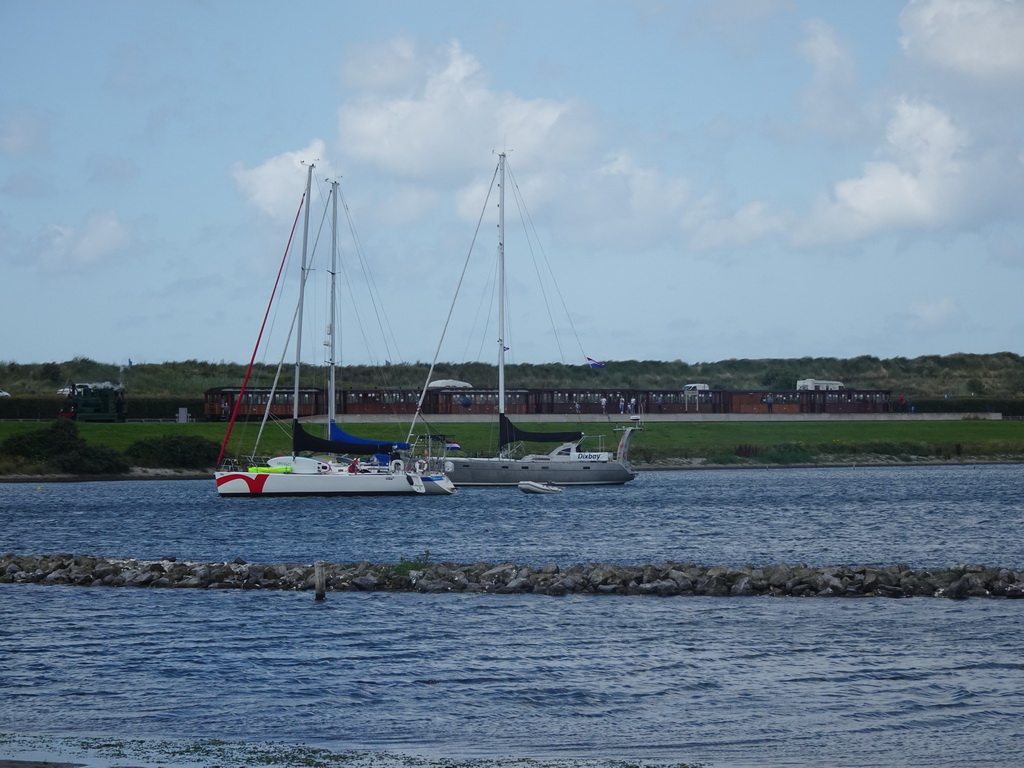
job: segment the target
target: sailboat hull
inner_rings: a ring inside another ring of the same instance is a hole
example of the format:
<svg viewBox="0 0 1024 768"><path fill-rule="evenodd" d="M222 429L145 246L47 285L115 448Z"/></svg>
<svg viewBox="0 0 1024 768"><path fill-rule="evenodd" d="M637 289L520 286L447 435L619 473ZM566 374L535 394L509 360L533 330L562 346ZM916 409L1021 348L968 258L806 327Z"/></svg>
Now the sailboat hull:
<svg viewBox="0 0 1024 768"><path fill-rule="evenodd" d="M342 473L316 474L253 472L218 472L214 475L219 496L334 496L351 495L355 496L378 495L440 495L454 493L455 489L448 479L441 476L422 476L410 473L370 473L364 474Z"/></svg>
<svg viewBox="0 0 1024 768"><path fill-rule="evenodd" d="M517 486L521 482L527 481L565 485L612 485L623 484L634 479L638 474L619 461L597 462L553 460L547 457L528 457L521 460L514 460L499 458L450 458L445 467L448 478L457 486Z"/></svg>

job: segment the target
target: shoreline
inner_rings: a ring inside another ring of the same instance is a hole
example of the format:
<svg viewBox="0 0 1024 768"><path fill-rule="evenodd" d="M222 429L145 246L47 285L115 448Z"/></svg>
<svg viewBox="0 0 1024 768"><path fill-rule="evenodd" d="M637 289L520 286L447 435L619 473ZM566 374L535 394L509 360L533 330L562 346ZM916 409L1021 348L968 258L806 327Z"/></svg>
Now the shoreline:
<svg viewBox="0 0 1024 768"><path fill-rule="evenodd" d="M1024 465L1024 459L1000 459L986 458L950 460L942 459L927 459L902 461L894 457L890 459L876 458L860 462L803 462L796 464L767 464L759 462L738 462L734 464L709 464L701 459L683 459L667 460L654 464L632 464L636 472L665 472L707 470L714 471L734 469L855 469L859 467L969 467L999 465ZM203 472L181 469L156 469L145 467L132 467L132 471L122 475L92 475L58 474L42 475L0 474L0 482L108 482L118 480L213 480L213 470Z"/></svg>
<svg viewBox="0 0 1024 768"><path fill-rule="evenodd" d="M654 464L632 464L633 468L639 473L670 471L765 469L891 467L964 466L995 465L1024 465L1024 458L1005 458L981 457L952 460L925 458L904 460L894 457L876 457L863 461L837 461L805 462L788 464L766 463L753 461L719 464L706 463L703 459L667 459ZM180 480L214 480L214 470L202 471L165 468L153 468L133 467L129 473L118 475L94 475L58 474L28 475L20 474L0 475L0 483L33 483Z"/></svg>
<svg viewBox="0 0 1024 768"><path fill-rule="evenodd" d="M107 474L99 475L86 475L65 473L57 474L33 475L18 474L4 475L0 474L0 483L51 483L123 481L186 480L214 480L213 470L205 471L133 467L129 473L114 475Z"/></svg>

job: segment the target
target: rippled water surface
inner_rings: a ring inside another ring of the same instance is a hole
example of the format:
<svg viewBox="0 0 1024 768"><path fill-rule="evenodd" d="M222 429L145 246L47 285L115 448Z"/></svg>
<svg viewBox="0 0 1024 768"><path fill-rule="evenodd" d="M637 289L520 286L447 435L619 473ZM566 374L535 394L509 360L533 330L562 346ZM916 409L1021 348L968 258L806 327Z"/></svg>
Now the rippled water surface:
<svg viewBox="0 0 1024 768"><path fill-rule="evenodd" d="M320 604L308 593L79 588L12 584L0 588L0 733L282 741L455 758L571 758L596 761L703 762L709 766L1016 766L1023 751L1024 600L690 598L332 593ZM701 563L904 563L923 568L974 562L1023 569L1024 466L648 473L622 488L568 489L560 496L528 496L513 489L466 489L449 499L218 499L211 481L0 485L0 551L248 561L396 561L430 551L432 560L578 563L692 560Z"/></svg>
<svg viewBox="0 0 1024 768"><path fill-rule="evenodd" d="M32 553L63 552L115 557L221 560L239 557L258 562L358 561L394 562L430 551L434 560L463 562L511 560L521 564L599 562L630 564L690 560L704 564L787 563L829 564L906 563L915 567L947 567L957 562L1022 565L1024 545L1017 535L1024 497L1024 466L913 467L650 472L624 487L567 488L558 496L535 496L504 488L467 488L452 497L218 499L211 481L145 481L0 485L0 550Z"/></svg>

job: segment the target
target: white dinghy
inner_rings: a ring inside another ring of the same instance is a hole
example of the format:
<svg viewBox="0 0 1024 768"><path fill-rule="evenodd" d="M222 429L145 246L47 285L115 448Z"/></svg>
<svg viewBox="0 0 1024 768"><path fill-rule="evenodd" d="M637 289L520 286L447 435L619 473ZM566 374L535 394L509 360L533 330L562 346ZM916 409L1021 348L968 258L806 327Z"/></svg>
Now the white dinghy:
<svg viewBox="0 0 1024 768"><path fill-rule="evenodd" d="M564 490L556 485L548 482L534 481L527 480L518 482L518 487L522 492L532 494L553 494L560 493Z"/></svg>

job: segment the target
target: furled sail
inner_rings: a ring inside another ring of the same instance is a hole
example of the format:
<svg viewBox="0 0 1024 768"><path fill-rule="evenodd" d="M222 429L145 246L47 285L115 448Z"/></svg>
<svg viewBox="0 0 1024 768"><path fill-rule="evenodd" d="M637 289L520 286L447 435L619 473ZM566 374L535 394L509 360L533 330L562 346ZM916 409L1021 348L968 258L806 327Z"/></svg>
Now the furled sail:
<svg viewBox="0 0 1024 768"><path fill-rule="evenodd" d="M533 432L520 429L509 420L505 414L499 414L499 450L512 443L519 442L577 442L583 437L583 432Z"/></svg>

